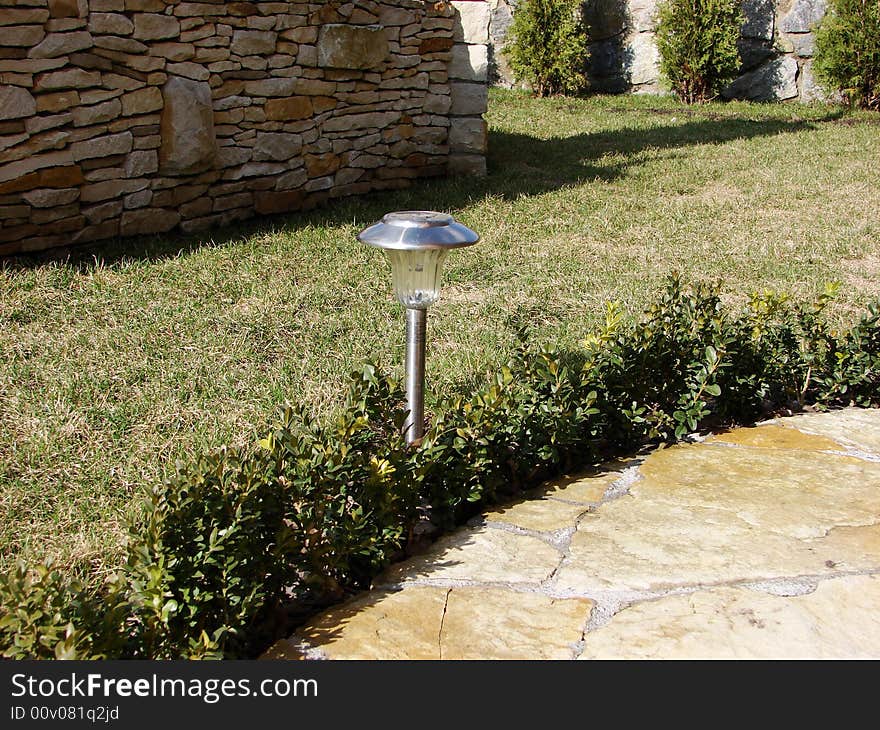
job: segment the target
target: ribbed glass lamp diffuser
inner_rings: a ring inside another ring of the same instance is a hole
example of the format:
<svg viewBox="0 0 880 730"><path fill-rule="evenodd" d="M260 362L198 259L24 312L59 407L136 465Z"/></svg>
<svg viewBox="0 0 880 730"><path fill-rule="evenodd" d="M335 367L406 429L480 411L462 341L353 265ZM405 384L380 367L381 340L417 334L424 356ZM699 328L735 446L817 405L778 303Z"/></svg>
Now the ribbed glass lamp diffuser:
<svg viewBox="0 0 880 730"><path fill-rule="evenodd" d="M426 309L438 300L443 263L448 253L447 249L433 249L411 250L387 249L385 252L392 269L393 288L396 298L404 307L414 309Z"/></svg>

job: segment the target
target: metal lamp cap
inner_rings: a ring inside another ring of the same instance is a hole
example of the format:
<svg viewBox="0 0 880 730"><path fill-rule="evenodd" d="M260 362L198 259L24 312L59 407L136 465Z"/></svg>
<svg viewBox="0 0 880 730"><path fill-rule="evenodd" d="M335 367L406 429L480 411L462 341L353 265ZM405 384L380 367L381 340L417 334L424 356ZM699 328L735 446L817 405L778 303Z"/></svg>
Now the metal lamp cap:
<svg viewBox="0 0 880 730"><path fill-rule="evenodd" d="M400 250L446 249L458 248L473 245L481 239L479 235L447 214L433 211L399 211L386 214L381 221L361 231L356 237L359 241L378 248Z"/></svg>

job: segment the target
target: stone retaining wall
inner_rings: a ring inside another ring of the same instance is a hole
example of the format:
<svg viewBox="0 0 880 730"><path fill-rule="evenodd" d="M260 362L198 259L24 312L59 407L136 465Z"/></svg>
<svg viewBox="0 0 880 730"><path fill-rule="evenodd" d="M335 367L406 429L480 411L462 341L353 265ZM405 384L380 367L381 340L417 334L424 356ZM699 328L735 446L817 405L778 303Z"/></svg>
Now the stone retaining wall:
<svg viewBox="0 0 880 730"><path fill-rule="evenodd" d="M826 0L742 0L745 17L740 47L743 62L740 77L725 90L724 97L764 101L800 100L811 101L824 98L812 75L814 40L813 29L826 13ZM659 66L659 56L654 39L658 0L586 0L584 7L591 33L589 77L592 89L599 92L619 93L629 91L648 93L662 93ZM517 0L490 0L488 31L491 41L489 52L492 59L490 72L493 82L505 86L513 86L513 78L501 52Z"/></svg>
<svg viewBox="0 0 880 730"><path fill-rule="evenodd" d="M408 185L413 178L447 173L485 174L486 47L468 22L480 0L450 4L441 0L330 0L323 2L184 2L180 0L0 0L0 255L113 237L221 226L253 216L309 208L333 198Z"/></svg>

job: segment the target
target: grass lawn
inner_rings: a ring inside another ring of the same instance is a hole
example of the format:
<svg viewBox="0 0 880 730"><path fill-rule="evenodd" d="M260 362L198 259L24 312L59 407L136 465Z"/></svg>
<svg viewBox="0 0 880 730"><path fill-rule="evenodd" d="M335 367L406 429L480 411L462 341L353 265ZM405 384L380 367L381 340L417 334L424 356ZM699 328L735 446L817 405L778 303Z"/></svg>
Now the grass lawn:
<svg viewBox="0 0 880 730"><path fill-rule="evenodd" d="M619 299L633 316L652 297L664 276L676 269L691 278L723 278L734 300L766 287L812 297L831 279L845 283L832 317L848 323L866 302L880 296L880 119L819 106L725 104L689 110L664 97L600 97L583 100L532 100L516 92L494 91L490 103L490 173L488 179L426 182L411 190L340 203L312 214L271 219L197 237L159 238L118 243L0 264L0 566L19 556L96 567L114 563L127 520L142 486L156 482L175 459L227 442L249 442L285 401L304 402L327 415L342 401L348 372L371 355L398 369L403 350L403 316L390 291L390 275L380 253L355 242L355 233L391 209L446 209L484 236L480 245L451 255L441 301L430 313L428 377L434 389L466 388L510 352L518 324L528 321L538 339L573 345L594 327L606 299Z"/></svg>

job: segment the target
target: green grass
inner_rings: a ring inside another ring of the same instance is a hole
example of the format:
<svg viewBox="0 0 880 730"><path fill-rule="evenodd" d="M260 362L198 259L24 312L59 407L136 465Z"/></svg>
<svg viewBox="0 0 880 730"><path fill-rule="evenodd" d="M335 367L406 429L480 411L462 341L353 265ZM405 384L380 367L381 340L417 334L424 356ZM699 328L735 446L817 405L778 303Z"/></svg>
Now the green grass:
<svg viewBox="0 0 880 730"><path fill-rule="evenodd" d="M347 373L372 354L398 369L403 350L402 312L391 296L389 272L379 253L355 242L355 233L390 209L446 209L484 236L480 245L451 255L441 301L430 313L428 377L433 388L447 392L478 380L510 352L518 324L528 321L538 339L574 345L592 329L607 299L619 299L634 316L673 269L690 278L723 278L734 301L755 289L771 288L809 297L831 279L845 282L832 316L844 324L880 292L880 189L875 178L880 142L877 116L844 114L830 107L732 104L686 109L670 99L643 97L533 100L515 92L495 91L491 97L489 178L427 182L407 191L338 203L323 210L194 237L130 241L4 263L0 276L0 564L17 556L99 567L114 562L139 491L180 458L220 444L250 442L286 401L305 402L322 414L331 414L343 398Z"/></svg>

